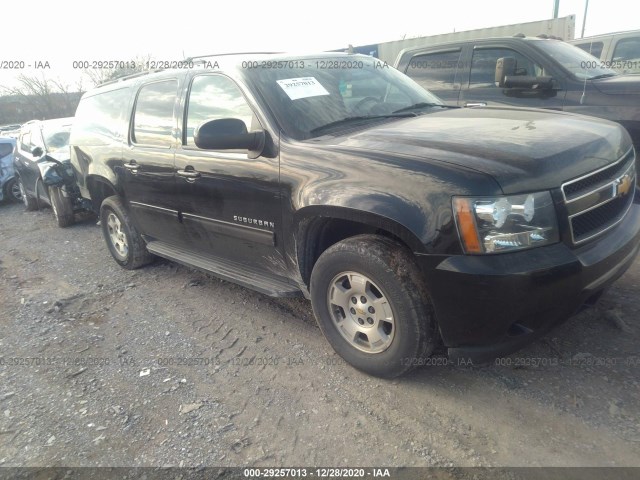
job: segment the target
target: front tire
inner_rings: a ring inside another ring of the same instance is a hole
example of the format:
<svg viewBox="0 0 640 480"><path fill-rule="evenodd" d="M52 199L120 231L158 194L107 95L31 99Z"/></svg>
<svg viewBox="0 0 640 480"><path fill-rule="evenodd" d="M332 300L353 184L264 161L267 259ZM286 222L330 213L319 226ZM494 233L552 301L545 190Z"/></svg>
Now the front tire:
<svg viewBox="0 0 640 480"><path fill-rule="evenodd" d="M59 227L64 228L73 224L75 220L72 203L70 199L64 196L60 188L56 187L51 187L49 190L49 196L54 216Z"/></svg>
<svg viewBox="0 0 640 480"><path fill-rule="evenodd" d="M18 203L22 202L22 195L19 183L18 182L15 177L8 181L5 185L5 195L10 201Z"/></svg>
<svg viewBox="0 0 640 480"><path fill-rule="evenodd" d="M25 205L25 210L29 211L33 211L38 209L38 203L35 198L30 196L26 191L24 187L22 179L18 176L18 184L23 204Z"/></svg>
<svg viewBox="0 0 640 480"><path fill-rule="evenodd" d="M337 243L325 251L315 264L311 278L311 295L313 308L321 330L335 351L354 367L369 374L385 378L396 377L421 364L433 351L437 342L436 324L431 303L419 270L407 248L391 239L375 235L360 235Z"/></svg>
<svg viewBox="0 0 640 480"><path fill-rule="evenodd" d="M144 241L132 222L130 217L118 196L111 196L104 200L100 209L100 220L104 238L111 253L116 262L124 268L131 270L136 269L153 261L154 256L148 252Z"/></svg>

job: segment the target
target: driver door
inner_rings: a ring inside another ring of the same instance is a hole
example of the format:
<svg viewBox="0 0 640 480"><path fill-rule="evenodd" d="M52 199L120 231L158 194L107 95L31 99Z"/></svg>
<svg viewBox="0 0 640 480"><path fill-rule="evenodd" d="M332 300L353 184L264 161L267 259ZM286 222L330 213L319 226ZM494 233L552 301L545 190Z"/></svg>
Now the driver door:
<svg viewBox="0 0 640 480"><path fill-rule="evenodd" d="M542 76L546 73L542 67L526 56L510 48L498 46L481 46L473 49L468 80L460 93L460 106L509 106L535 108L544 108L562 110L564 102L564 91L556 89L544 90L538 90L530 88L501 88L496 86L495 79L496 64L499 58L512 57L516 62L516 75L531 76Z"/></svg>

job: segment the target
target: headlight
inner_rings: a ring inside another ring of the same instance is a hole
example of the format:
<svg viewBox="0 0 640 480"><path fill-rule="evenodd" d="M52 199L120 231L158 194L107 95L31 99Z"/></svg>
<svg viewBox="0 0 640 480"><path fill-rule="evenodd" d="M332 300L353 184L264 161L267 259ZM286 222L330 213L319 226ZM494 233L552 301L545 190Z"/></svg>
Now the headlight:
<svg viewBox="0 0 640 480"><path fill-rule="evenodd" d="M540 192L521 195L493 197L453 197L453 206L458 230L465 252L474 254L497 253L540 246L559 242L559 237L555 209L549 192Z"/></svg>

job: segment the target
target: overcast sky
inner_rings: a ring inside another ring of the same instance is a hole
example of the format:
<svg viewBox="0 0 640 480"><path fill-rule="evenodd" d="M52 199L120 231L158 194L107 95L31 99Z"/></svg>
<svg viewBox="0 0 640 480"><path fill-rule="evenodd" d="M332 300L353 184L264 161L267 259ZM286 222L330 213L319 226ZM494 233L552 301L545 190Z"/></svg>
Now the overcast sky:
<svg viewBox="0 0 640 480"><path fill-rule="evenodd" d="M553 0L490 0L422 1L394 0L389 2L344 0L250 1L223 2L191 0L173 3L132 0L87 0L83 2L31 0L25 4L14 1L3 4L0 60L21 60L28 64L45 60L52 66L47 75L71 78L73 60L127 60L137 56L151 55L155 60L178 60L188 56L236 51L318 51L395 40L406 37L438 34L547 19L552 18ZM639 28L640 8L636 2L617 0L590 0L585 36ZM576 36L580 37L585 0L560 0L559 17L576 14ZM21 71L0 70L0 85L6 85L19 73L34 74L32 69Z"/></svg>

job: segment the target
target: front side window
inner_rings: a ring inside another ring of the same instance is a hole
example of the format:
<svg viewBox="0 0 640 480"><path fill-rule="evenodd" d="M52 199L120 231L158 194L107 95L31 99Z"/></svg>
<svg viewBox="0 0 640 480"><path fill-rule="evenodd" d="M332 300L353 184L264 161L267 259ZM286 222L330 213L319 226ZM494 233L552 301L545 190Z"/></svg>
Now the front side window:
<svg viewBox="0 0 640 480"><path fill-rule="evenodd" d="M220 75L201 75L195 77L192 82L188 102L185 133L185 145L195 146L193 135L196 127L207 121L226 118L234 118L242 120L245 124L248 132L252 130L253 113L244 96L236 84L230 78Z"/></svg>
<svg viewBox="0 0 640 480"><path fill-rule="evenodd" d="M500 58L510 57L515 59L515 76L539 76L543 75L543 69L535 63L515 50L503 48L474 49L472 61L470 80L470 88L487 87L496 87L495 78L495 73L497 61Z"/></svg>
<svg viewBox="0 0 640 480"><path fill-rule="evenodd" d="M29 127L20 134L20 141L19 139L20 150L30 153L32 149L31 142L31 128Z"/></svg>
<svg viewBox="0 0 640 480"><path fill-rule="evenodd" d="M173 114L177 88L177 80L169 80L146 84L139 91L135 109L132 134L132 141L138 144L165 147L170 147L173 143L173 129L174 125Z"/></svg>

